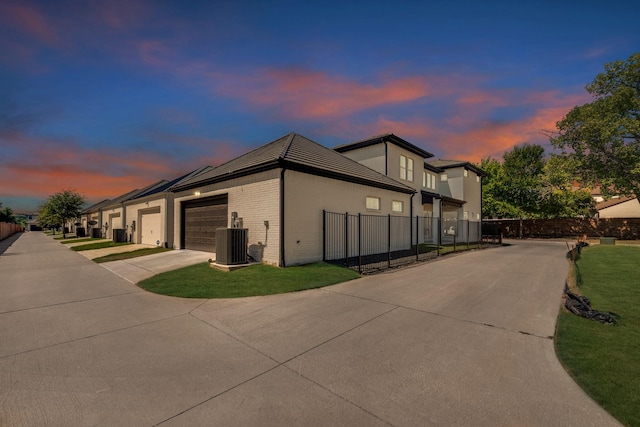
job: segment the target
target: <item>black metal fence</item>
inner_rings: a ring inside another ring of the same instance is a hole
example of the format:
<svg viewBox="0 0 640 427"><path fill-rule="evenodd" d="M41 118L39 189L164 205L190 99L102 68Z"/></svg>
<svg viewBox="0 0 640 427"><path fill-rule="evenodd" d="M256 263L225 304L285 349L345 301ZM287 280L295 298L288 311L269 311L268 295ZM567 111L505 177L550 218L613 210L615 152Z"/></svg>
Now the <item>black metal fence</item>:
<svg viewBox="0 0 640 427"><path fill-rule="evenodd" d="M363 272L388 268L417 261L432 259L442 254L482 247L491 243L498 243L495 235L489 234L492 230L483 230L482 222L425 216L410 217L389 215L384 216L360 214L339 213L323 211L323 261L342 265Z"/></svg>

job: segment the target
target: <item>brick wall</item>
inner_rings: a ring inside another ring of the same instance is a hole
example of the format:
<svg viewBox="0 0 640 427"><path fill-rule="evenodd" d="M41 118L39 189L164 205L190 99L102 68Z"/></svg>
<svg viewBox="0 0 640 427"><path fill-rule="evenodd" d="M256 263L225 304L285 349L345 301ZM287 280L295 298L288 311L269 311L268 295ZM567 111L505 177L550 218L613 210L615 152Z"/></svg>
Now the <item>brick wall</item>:
<svg viewBox="0 0 640 427"><path fill-rule="evenodd" d="M601 218L599 219L550 219L520 220L516 219L508 220L493 220L502 224L502 235L506 238L516 238L520 237L527 238L576 238L585 234L589 237L615 237L622 240L640 240L640 218Z"/></svg>

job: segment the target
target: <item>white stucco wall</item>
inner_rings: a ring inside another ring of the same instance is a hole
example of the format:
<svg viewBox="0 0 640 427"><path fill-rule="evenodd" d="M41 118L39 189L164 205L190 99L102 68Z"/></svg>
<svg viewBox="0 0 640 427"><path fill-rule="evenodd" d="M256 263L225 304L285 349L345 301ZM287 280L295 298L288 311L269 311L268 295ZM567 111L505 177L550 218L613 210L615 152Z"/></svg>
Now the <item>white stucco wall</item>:
<svg viewBox="0 0 640 427"><path fill-rule="evenodd" d="M392 214L402 216L409 216L408 207L411 200L411 195L312 175L291 171L285 171L285 205L284 220L286 225L285 232L285 260L287 266L321 261L323 257L322 210L339 213L382 215ZM371 211L366 209L366 196L380 197L380 211ZM392 213L392 200L403 201L406 211L402 214Z"/></svg>
<svg viewBox="0 0 640 427"><path fill-rule="evenodd" d="M382 174L385 174L385 145L382 143L348 151L341 154L366 166Z"/></svg>
<svg viewBox="0 0 640 427"><path fill-rule="evenodd" d="M168 195L163 192L157 195L148 197L135 202L131 202L126 205L126 219L128 227L128 232L132 234L132 243L141 243L141 218L144 213L155 210L160 209L161 225L157 239L162 247L166 241L168 247L173 247L173 222L172 217L173 213L173 209L167 210L167 198L172 198L172 195ZM133 221L136 221L136 227L135 232L131 233Z"/></svg>

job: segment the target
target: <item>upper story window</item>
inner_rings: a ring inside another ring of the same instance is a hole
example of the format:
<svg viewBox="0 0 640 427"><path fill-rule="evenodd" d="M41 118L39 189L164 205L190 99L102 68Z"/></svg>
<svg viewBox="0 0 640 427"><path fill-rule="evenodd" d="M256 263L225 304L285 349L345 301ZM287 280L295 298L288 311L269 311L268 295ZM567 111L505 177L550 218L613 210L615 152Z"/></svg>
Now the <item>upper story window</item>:
<svg viewBox="0 0 640 427"><path fill-rule="evenodd" d="M436 183L437 179L436 175L426 171L423 171L423 182L422 187L434 190L436 189Z"/></svg>
<svg viewBox="0 0 640 427"><path fill-rule="evenodd" d="M366 209L369 210L380 210L380 198L376 197L371 197L367 196L366 199Z"/></svg>
<svg viewBox="0 0 640 427"><path fill-rule="evenodd" d="M392 211L395 212L403 212L403 202L401 201L394 201L396 200L392 201Z"/></svg>
<svg viewBox="0 0 640 427"><path fill-rule="evenodd" d="M464 177L468 177L468 170L466 169L464 169L463 173Z"/></svg>
<svg viewBox="0 0 640 427"><path fill-rule="evenodd" d="M440 175L440 178L441 182L446 182L448 179L448 177L446 173L444 173Z"/></svg>
<svg viewBox="0 0 640 427"><path fill-rule="evenodd" d="M478 182L479 184L480 180L480 176L476 176L476 182Z"/></svg>
<svg viewBox="0 0 640 427"><path fill-rule="evenodd" d="M413 159L407 157L401 154L400 159L400 179L404 180L413 181L414 176L413 175Z"/></svg>

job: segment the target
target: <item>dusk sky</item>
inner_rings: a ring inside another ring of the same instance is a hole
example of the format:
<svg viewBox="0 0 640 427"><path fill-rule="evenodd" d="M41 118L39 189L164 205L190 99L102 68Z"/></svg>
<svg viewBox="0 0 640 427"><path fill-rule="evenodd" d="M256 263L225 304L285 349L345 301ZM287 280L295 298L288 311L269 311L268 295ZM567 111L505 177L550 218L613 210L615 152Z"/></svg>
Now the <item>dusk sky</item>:
<svg viewBox="0 0 640 427"><path fill-rule="evenodd" d="M488 155L500 160L504 151L523 143L549 144L542 130L550 130L572 107L591 100L584 88L611 60L626 59L640 48L640 2L632 1L322 1L136 1L42 1L0 0L0 202L18 212L33 210L49 195L68 188L79 192L92 202L114 197L165 178L169 180L204 165L214 166L293 131L329 147L390 131L439 157L477 162Z"/></svg>

